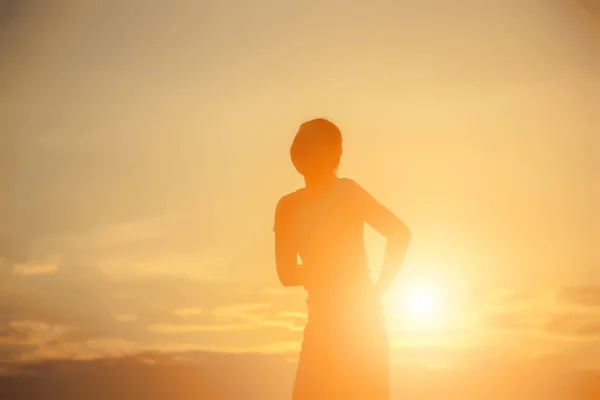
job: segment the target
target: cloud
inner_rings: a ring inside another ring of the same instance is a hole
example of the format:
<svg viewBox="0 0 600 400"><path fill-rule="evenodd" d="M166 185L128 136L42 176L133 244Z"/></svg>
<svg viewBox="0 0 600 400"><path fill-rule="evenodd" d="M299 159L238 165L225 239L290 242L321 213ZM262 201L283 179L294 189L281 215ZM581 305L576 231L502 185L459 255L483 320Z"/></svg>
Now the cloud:
<svg viewBox="0 0 600 400"><path fill-rule="evenodd" d="M136 321L140 318L136 315L134 314L120 314L115 317L115 320L119 322L131 322Z"/></svg>
<svg viewBox="0 0 600 400"><path fill-rule="evenodd" d="M534 293L530 291L514 289L505 289L501 290L498 290L488 294L489 300L491 304L497 304L505 306L509 305L514 306L525 305L535 299Z"/></svg>
<svg viewBox="0 0 600 400"><path fill-rule="evenodd" d="M523 312L520 313L516 312L500 312L494 312L485 318L485 324L493 329L499 329L497 330L522 332L528 330L530 330L535 327L535 322L530 316Z"/></svg>
<svg viewBox="0 0 600 400"><path fill-rule="evenodd" d="M175 325L155 324L148 327L149 330L154 332L171 334L172 333L208 332L219 332L242 331L256 329L256 327L250 325L236 324L201 325L189 325L185 324Z"/></svg>
<svg viewBox="0 0 600 400"><path fill-rule="evenodd" d="M52 324L40 321L13 321L8 324L8 331L4 330L6 334L4 340L0 340L0 348L3 344L3 354L0 352L0 363L10 360L21 363L26 362L33 362L54 359L71 359L75 360L94 359L111 356L122 356L146 350L143 346L134 342L120 338L99 336L93 332L87 331L85 329L57 324Z"/></svg>
<svg viewBox="0 0 600 400"><path fill-rule="evenodd" d="M74 328L57 324L51 324L40 321L25 320L21 321L13 321L9 322L9 331L7 337L10 341L5 346L5 353L2 358L6 359L22 361L41 360L51 358L61 358L73 356L62 346L68 341L63 341L63 337L76 330Z"/></svg>
<svg viewBox="0 0 600 400"><path fill-rule="evenodd" d="M230 266L229 260L220 253L215 251L206 243L199 247L193 226L195 222L190 221L189 211L180 210L160 213L151 217L132 219L126 221L98 222L83 231L53 233L30 240L28 246L29 252L28 257L41 259L50 257L68 264L95 264L104 273L117 277L143 275L175 275L195 278L210 278L217 279L223 276Z"/></svg>
<svg viewBox="0 0 600 400"><path fill-rule="evenodd" d="M192 349L286 351L299 345L303 321L294 314L302 311L296 307L304 304L301 296L284 296L280 294L266 294L263 286L254 287L234 282L212 281L187 276L165 275L137 275L122 277L111 276L90 265L68 265L60 265L56 273L35 279L13 274L11 270L1 269L0 292L9 296L0 296L0 307L7 322L2 345L5 360L10 357L25 360L55 359L62 357L74 359L100 357L109 352L119 354L149 349L162 350L181 348ZM120 349L109 346L112 350L104 349L108 343L129 343Z"/></svg>
<svg viewBox="0 0 600 400"><path fill-rule="evenodd" d="M47 275L56 273L58 270L58 266L55 264L17 264L13 266L13 271L15 274L27 277L30 276Z"/></svg>
<svg viewBox="0 0 600 400"><path fill-rule="evenodd" d="M600 307L600 286L570 286L572 287L567 287L560 290L557 296L558 301L566 305L571 305L587 307Z"/></svg>
<svg viewBox="0 0 600 400"><path fill-rule="evenodd" d="M121 357L139 353L145 351L145 348L139 344L134 342L118 338L112 338L101 337L97 338L93 338L87 339L84 343L85 347L90 350L88 353L88 359L94 359L104 357Z"/></svg>
<svg viewBox="0 0 600 400"><path fill-rule="evenodd" d="M296 319L304 321L306 321L308 317L306 313L298 312L282 311L277 314L279 317L288 319Z"/></svg>
<svg viewBox="0 0 600 400"><path fill-rule="evenodd" d="M213 310L213 314L217 320L229 321L234 320L244 321L257 327L265 329L269 327L277 327L293 331L302 331L304 327L304 320L298 317L302 313L292 312L291 316L281 312L277 312L272 303L253 303L248 304L234 304L218 308Z"/></svg>
<svg viewBox="0 0 600 400"><path fill-rule="evenodd" d="M203 311L202 308L197 307L195 308L180 308L173 310L173 313L183 318L186 318L196 316L202 314Z"/></svg>
<svg viewBox="0 0 600 400"><path fill-rule="evenodd" d="M227 306L238 304L250 295L240 293L236 283L208 282L203 280L169 275L143 276L116 279L104 274L96 268L82 265L64 265L56 273L36 279L13 274L5 269L0 271L0 310L4 319L0 325L0 332L3 337L3 359L17 355L22 360L25 348L29 358L57 357L61 354L73 358L104 354L90 347L91 340L121 340L136 344L143 348L161 348L164 344L163 334L180 332L182 341L201 342L204 348L234 347L242 343L240 338L230 336L237 330L248 330L249 322L238 319L232 322L216 320L210 309L227 309ZM181 324L182 318L189 320L193 318L193 324Z"/></svg>
<svg viewBox="0 0 600 400"><path fill-rule="evenodd" d="M0 280L0 307L5 317L12 319L35 319L80 327L111 336L115 335L141 339L147 331L144 325L139 325L142 321L146 324L166 324L181 323L182 314L191 317L194 313L194 322L209 323L212 317L211 313L200 313L201 309L210 310L240 301L244 296L237 293L236 284L168 275L146 276L135 276L119 279L103 274L98 268L82 265L63 265L56 274L46 276L42 279L29 279L11 274L3 274ZM117 318L140 323L119 324L115 317L124 315L130 316ZM131 315L137 316L137 321L133 321Z"/></svg>
<svg viewBox="0 0 600 400"><path fill-rule="evenodd" d="M269 303L238 303L236 304L232 304L225 306L219 307L213 310L212 313L214 316L220 319L255 319L256 316L262 315L262 311L270 308L273 306Z"/></svg>
<svg viewBox="0 0 600 400"><path fill-rule="evenodd" d="M591 337L600 340L600 323L593 323L581 326L577 329L577 336L584 337Z"/></svg>
<svg viewBox="0 0 600 400"><path fill-rule="evenodd" d="M580 339L593 340L597 340L600 346L600 314L588 314L566 313L556 314L549 317L544 326L545 331L552 334Z"/></svg>

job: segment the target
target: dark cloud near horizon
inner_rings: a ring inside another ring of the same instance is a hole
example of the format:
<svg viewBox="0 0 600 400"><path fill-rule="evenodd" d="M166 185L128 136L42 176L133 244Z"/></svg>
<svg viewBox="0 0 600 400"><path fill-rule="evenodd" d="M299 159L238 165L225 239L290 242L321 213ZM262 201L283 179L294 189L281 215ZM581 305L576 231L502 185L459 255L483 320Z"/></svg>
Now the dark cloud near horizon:
<svg viewBox="0 0 600 400"><path fill-rule="evenodd" d="M249 399L258 394L264 399L281 399L285 394L286 386L289 386L292 369L288 366L288 374L282 373L282 368L287 364L280 358L265 356L239 356L232 362L231 357L226 355L217 357L205 356L201 362L192 363L179 361L172 355L148 354L117 359L106 359L91 361L73 361L61 360L44 362L22 366L18 375L0 377L0 397L13 400L28 399L62 399L66 400L91 399L176 399ZM278 376L276 380L270 381L268 376Z"/></svg>
<svg viewBox="0 0 600 400"><path fill-rule="evenodd" d="M116 400L137 398L154 399L176 398L181 400L202 398L208 400L282 399L289 396L295 367L282 356L258 354L230 354L194 352L175 354L148 353L129 357L81 361L54 360L20 366L20 370L0 377L0 397L15 400L63 399L68 400L112 398ZM561 368L560 361L545 358L537 364L516 362L507 364L487 363L476 369L457 370L428 368L393 368L392 390L395 397L410 400L420 400L438 398L449 400L475 400L484 398L492 400L593 400L600 392L600 371L568 372Z"/></svg>

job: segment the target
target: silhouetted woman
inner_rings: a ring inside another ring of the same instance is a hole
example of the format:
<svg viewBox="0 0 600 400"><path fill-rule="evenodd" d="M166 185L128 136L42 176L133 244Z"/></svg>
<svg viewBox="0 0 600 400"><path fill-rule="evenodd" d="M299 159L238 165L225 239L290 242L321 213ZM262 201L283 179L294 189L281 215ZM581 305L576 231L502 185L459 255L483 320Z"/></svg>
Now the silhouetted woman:
<svg viewBox="0 0 600 400"><path fill-rule="evenodd" d="M291 159L298 172L304 176L305 187L282 197L277 205L275 215L275 251L277 271L281 282L285 287L304 286L308 293L308 318L293 391L293 400L367 399L372 400L389 399L389 369L388 340L380 298L391 282L403 260L411 235L407 227L391 212L377 201L353 180L336 176L342 153L342 135L337 126L325 119L314 119L301 125L290 149ZM383 268L375 285L370 279L363 237L364 222L388 238ZM302 262L298 266L298 254Z"/></svg>

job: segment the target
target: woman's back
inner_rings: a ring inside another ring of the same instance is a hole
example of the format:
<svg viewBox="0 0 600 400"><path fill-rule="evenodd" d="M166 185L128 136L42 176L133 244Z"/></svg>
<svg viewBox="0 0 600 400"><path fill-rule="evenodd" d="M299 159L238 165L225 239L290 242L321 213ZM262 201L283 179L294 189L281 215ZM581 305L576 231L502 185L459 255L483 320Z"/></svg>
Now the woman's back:
<svg viewBox="0 0 600 400"><path fill-rule="evenodd" d="M331 185L319 191L314 191L304 188L287 195L283 199L287 204L289 227L292 240L306 270L306 288L313 294L324 291L328 292L357 283L363 284L368 276L368 271L364 239L364 218L360 205L358 191L360 187L350 179L342 178L334 180Z"/></svg>

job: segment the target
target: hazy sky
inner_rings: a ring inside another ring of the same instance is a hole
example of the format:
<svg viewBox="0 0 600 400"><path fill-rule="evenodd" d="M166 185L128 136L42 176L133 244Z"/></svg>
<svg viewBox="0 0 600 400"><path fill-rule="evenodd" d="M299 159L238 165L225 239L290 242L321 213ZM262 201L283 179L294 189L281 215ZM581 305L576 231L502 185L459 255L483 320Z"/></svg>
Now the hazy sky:
<svg viewBox="0 0 600 400"><path fill-rule="evenodd" d="M8 332L40 332L52 325L53 339L66 326L93 331L122 348L254 349L293 353L302 332L292 313L304 313L302 291L280 294L274 268L271 231L275 204L280 196L303 184L289 161L288 149L299 123L317 116L329 117L341 127L345 142L340 174L354 178L402 218L415 236L397 290L416 280L432 282L448 293L456 309L453 325L459 326L504 293L514 293L502 306L510 308L520 292L532 311L515 317L535 321L542 319L584 318L584 326L600 327L600 289L576 285L599 285L597 203L592 194L600 182L589 90L593 74L587 20L571 1L522 0L446 2L441 0L344 2L325 0L285 1L91 1L59 0L50 2L24 1L0 32L0 126L2 133L1 293ZM529 341L561 353L600 346L598 331L584 344L526 335L510 339L474 334L459 338L442 335L432 340L449 346L510 343L522 351ZM377 270L384 242L369 231L368 246L371 264ZM583 317L564 311L562 301L593 304ZM41 345L24 354L37 359L53 353ZM71 355L91 350L88 344L74 348ZM246 329L259 320L261 329Z"/></svg>

